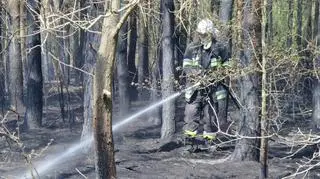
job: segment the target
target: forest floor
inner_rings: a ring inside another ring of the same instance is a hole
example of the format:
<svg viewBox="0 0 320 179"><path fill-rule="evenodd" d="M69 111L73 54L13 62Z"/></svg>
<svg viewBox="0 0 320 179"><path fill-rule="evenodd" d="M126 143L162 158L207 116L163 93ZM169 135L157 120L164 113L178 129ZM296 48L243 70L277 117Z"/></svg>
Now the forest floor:
<svg viewBox="0 0 320 179"><path fill-rule="evenodd" d="M117 174L118 178L137 178L142 179L165 178L197 178L227 179L231 178L238 179L252 179L259 178L260 168L258 162L235 162L228 159L234 148L234 143L218 146L212 151L200 151L193 153L186 152L184 146L181 142L181 130L182 122L181 115L177 121L177 135L170 141L160 141L160 136L161 126L157 125L153 125L147 117L139 117L119 130L114 133L115 153L117 168ZM44 128L20 134L20 140L24 145L24 150L26 154L32 153L32 162L28 165L20 147L4 138L0 138L0 178L7 179L25 178L23 177L29 170L32 164L36 168L47 164L60 157L62 159L34 178L51 179L66 179L95 178L93 153L81 151L71 157L62 155L71 147L79 142L82 128L81 105L78 98L74 98L73 106L75 117L75 122L70 130L67 124L62 122L59 116L59 112L58 103L52 103L46 110L46 115L47 119L44 124ZM312 151L304 151L290 157L285 157L290 155L291 147L279 144L275 138L274 140L270 140L269 163L269 178L282 178L294 173L298 167L298 164L303 158L312 156ZM305 178L320 178L320 169L315 169L307 174ZM299 124L301 128L307 128L305 118L302 122L296 121L289 124ZM297 131L295 127L287 128L287 133ZM301 174L294 178L303 178Z"/></svg>

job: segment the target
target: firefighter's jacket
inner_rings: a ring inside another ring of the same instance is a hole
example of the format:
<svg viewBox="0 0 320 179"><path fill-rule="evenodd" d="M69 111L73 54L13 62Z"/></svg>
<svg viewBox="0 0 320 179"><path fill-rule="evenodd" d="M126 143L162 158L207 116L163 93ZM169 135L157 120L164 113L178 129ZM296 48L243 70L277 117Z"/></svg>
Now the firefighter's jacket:
<svg viewBox="0 0 320 179"><path fill-rule="evenodd" d="M184 56L183 63L183 69L186 74L186 76L199 75L199 71L213 70L222 66L227 67L225 66L230 66L229 61L230 56L228 51L226 45L223 44L219 42L213 40L211 46L207 49L205 49L203 45L198 43L192 43L187 46ZM185 96L188 103L191 97L197 89L198 88L195 88L188 91L186 91ZM216 91L216 96L218 100L223 98L226 97L226 92L218 91ZM188 78L187 80L187 85L188 83ZM189 81L189 86L191 85Z"/></svg>

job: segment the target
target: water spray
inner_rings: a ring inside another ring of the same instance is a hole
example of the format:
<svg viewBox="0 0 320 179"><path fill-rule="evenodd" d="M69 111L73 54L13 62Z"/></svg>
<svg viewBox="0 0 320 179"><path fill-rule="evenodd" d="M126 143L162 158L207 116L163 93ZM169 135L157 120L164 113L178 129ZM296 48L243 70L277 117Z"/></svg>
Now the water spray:
<svg viewBox="0 0 320 179"><path fill-rule="evenodd" d="M187 91L200 85L200 82L194 85L179 92L175 93L164 99L163 99L160 101L138 112L123 120L122 120L118 123L113 125L113 131L116 131L118 128L127 123L147 112L157 107L158 107L171 100L174 99L179 96L183 93Z"/></svg>
<svg viewBox="0 0 320 179"><path fill-rule="evenodd" d="M92 143L94 139L92 135L86 139L77 144L76 144L72 146L65 152L57 156L53 159L48 160L48 158L45 162L41 162L37 163L32 171L33 176L39 176L50 169L53 166L59 163L60 161L65 160L73 156L79 152L83 147L88 145ZM164 99L144 109L143 109L127 118L113 125L112 129L115 131L119 129L122 126L132 121L143 114L153 109L162 105L167 102L176 98L182 94L183 93L200 85L201 83L199 82L194 85L185 89L175 93ZM23 178L32 178L30 171L28 171L20 177L17 178Z"/></svg>

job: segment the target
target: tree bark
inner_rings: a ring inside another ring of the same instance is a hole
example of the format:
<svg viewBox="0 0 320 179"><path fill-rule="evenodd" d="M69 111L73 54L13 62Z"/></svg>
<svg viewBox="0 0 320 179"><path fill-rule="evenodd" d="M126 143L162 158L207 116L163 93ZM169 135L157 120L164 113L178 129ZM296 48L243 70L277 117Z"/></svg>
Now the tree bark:
<svg viewBox="0 0 320 179"><path fill-rule="evenodd" d="M293 0L288 0L288 13L289 11L288 20L288 30L289 32L287 38L287 47L290 48L291 48L292 44L292 38L293 32L292 34L293 30L292 32L293 28Z"/></svg>
<svg viewBox="0 0 320 179"><path fill-rule="evenodd" d="M129 88L128 79L128 75L127 54L127 32L128 26L127 21L123 26L120 31L118 43L118 48L117 56L118 54L117 65L117 77L118 81L119 103L119 115L120 119L128 115L129 109L129 105L128 98L129 100L128 86Z"/></svg>
<svg viewBox="0 0 320 179"><path fill-rule="evenodd" d="M23 67L21 57L20 31L20 1L8 1L8 11L10 15L10 26L9 26L12 37L12 39L9 45L9 58L10 70L9 81L10 79L9 86L10 100L11 108L21 114L24 112L23 99Z"/></svg>
<svg viewBox="0 0 320 179"><path fill-rule="evenodd" d="M270 18L269 20L270 12L270 7L269 9L270 4L268 4L270 0L260 0L257 5L255 9L261 9L260 13L257 14L260 20L257 22L260 23L261 21L261 34L259 38L260 38L261 44L261 59L259 59L261 66L261 77L262 75L261 82L261 120L260 124L261 128L260 135L261 135L260 148L260 162L261 166L260 179L263 179L268 178L268 138L267 138L269 131L269 125L267 117L267 73L266 60L267 62L266 55L266 38L268 39L268 43L271 43L271 37L266 35L267 29L269 33L270 32L268 28L266 26L267 22L270 23Z"/></svg>
<svg viewBox="0 0 320 179"><path fill-rule="evenodd" d="M27 12L26 11L25 1L20 1L20 34L21 52L21 57L23 68L23 85L25 90L27 86L27 77L26 77L28 73L26 58L27 53L26 52L26 19L27 21L26 16Z"/></svg>
<svg viewBox="0 0 320 179"><path fill-rule="evenodd" d="M161 60L160 53L159 40L161 25L159 22L158 24L156 19L152 17L149 17L149 23L155 25L151 26L149 30L153 32L149 36L149 42L150 46L149 51L149 60L151 73L150 77L151 79L151 88L150 93L151 91L150 97L153 104L161 99L161 89L160 85L161 77L160 66ZM160 125L162 121L161 119L162 115L162 107L158 107L148 113L150 114L149 119L150 122L155 125ZM151 4L152 0L148 0L149 4L153 6L149 8L156 9L160 9L159 4L157 3Z"/></svg>
<svg viewBox="0 0 320 179"><path fill-rule="evenodd" d="M239 81L240 85L240 99L243 106L240 111L241 114L239 124L238 131L239 135L243 136L254 137L251 139L239 139L232 154L231 159L238 161L250 160L257 161L259 160L259 140L254 138L255 137L259 136L259 114L258 89L258 77L257 73L252 73L250 74L243 74ZM238 13L241 13L241 7L243 7L243 22L242 26L243 31L242 38L244 50L240 52L240 63L243 68L249 67L250 66L257 67L257 62L253 55L253 48L251 44L249 36L254 38L252 43L260 43L255 38L259 35L253 33L257 33L259 28L257 25L258 20L251 13L251 8L249 5L253 2L257 1L246 0L243 2L242 0L238 0L237 3ZM255 46L256 49L260 48ZM242 6L245 4L247 6Z"/></svg>
<svg viewBox="0 0 320 179"><path fill-rule="evenodd" d="M52 38L52 44L48 44L51 46L52 52L48 52L50 53L55 72L55 75L58 82L59 80L58 92L59 90L59 102L62 121L65 122L66 116L65 107L64 80L64 76L63 67L60 63L59 61L63 61L65 59L64 52L63 43L63 39L56 36L63 36L63 33L60 31L58 31L57 34L50 34L50 38ZM62 5L63 1L57 0L53 0L52 12L58 14L59 11ZM58 26L62 24L62 19L58 19L54 25L57 29L59 27ZM64 29L60 29L58 30L62 30Z"/></svg>
<svg viewBox="0 0 320 179"><path fill-rule="evenodd" d="M226 27L230 21L232 18L233 2L232 0L225 0L220 2L220 18L221 22L223 22ZM219 100L218 101L218 114L219 124L222 126L227 126L228 107L228 103L229 97L227 96L226 98ZM231 36L231 32L230 34L231 29L229 28L228 27L226 34L226 38L222 39L227 43L227 45L229 52L230 54L231 52L232 43Z"/></svg>
<svg viewBox="0 0 320 179"><path fill-rule="evenodd" d="M130 83L129 88L129 92L130 100L133 101L137 99L137 93L138 95L137 89L135 85L138 81L137 75L137 71L135 63L136 48L137 34L137 16L136 12L134 12L130 15L129 19L128 32L128 54L127 59L129 75L128 78L129 78L128 81Z"/></svg>
<svg viewBox="0 0 320 179"><path fill-rule="evenodd" d="M93 97L93 76L87 75L89 74L84 74L83 78L83 82L84 94L83 93L84 111L83 113L84 117L84 121L83 128L81 136L81 140L85 140L93 135L93 102L94 104ZM99 44L101 37L100 35L96 33L86 32L85 39L85 49L84 51L86 52L84 70L92 74L94 74L95 67L97 58L97 52L95 49L100 46L99 45ZM91 4L87 4L85 5L90 5L90 7L88 11L89 16L94 17L96 17L102 14L104 12L100 12L99 9L103 9L102 4L96 5ZM100 23L96 23L91 29L94 31L100 31L102 26L102 24ZM85 150L89 150L91 146L87 146L89 147L84 149ZM88 0L87 3L89 3Z"/></svg>
<svg viewBox="0 0 320 179"><path fill-rule="evenodd" d="M173 14L174 8L174 4L173 0L162 0L162 24L162 50L163 76L163 80L161 85L162 89L162 100L168 97L174 93L174 51L173 49L174 45L173 38L174 18ZM174 135L175 131L175 99L164 104L162 108L162 119L163 119L161 131L161 139L168 139Z"/></svg>
<svg viewBox="0 0 320 179"><path fill-rule="evenodd" d="M138 37L138 65L138 92L139 100L144 101L149 99L149 92L146 87L148 86L149 77L149 73L148 52L148 35L147 37L148 27L147 19L145 16L142 12L139 13L138 30L139 30Z"/></svg>
<svg viewBox="0 0 320 179"><path fill-rule="evenodd" d="M297 32L296 40L297 46L299 53L302 49L302 0L297 0L297 19L296 17L297 21L296 20L297 28L296 34Z"/></svg>
<svg viewBox="0 0 320 179"><path fill-rule="evenodd" d="M0 104L0 113L3 117L4 115L4 110L6 101L5 96L6 91L5 93L6 84L5 86L6 81L5 74L6 76L5 60L5 56L4 54L0 54L0 101L3 101ZM3 21L0 21L0 29L4 29L5 26L4 25ZM4 45L3 40L1 43L0 41L0 49L2 52ZM4 30L1 30L0 32L0 36L4 36ZM2 8L0 11L1 15L2 13Z"/></svg>
<svg viewBox="0 0 320 179"><path fill-rule="evenodd" d="M129 14L136 5L136 3L132 4L129 9L127 9L122 18L119 21L119 14L115 13L120 7L120 2L117 0L105 0L105 7L108 15L104 19L102 29L102 35L100 45L97 56L97 62L94 80L94 112L93 117L94 135L95 153L96 159L95 159L97 178L105 179L106 178L116 178L116 170L114 154L114 148L112 132L112 87L115 58L118 36L119 31ZM110 3L110 7L108 10L108 3Z"/></svg>
<svg viewBox="0 0 320 179"><path fill-rule="evenodd" d="M316 130L320 130L320 82L319 78L315 78L313 81L313 86L314 84L313 91L313 109L312 116L313 126ZM320 67L320 62L318 57L318 62Z"/></svg>
<svg viewBox="0 0 320 179"><path fill-rule="evenodd" d="M29 23L28 34L35 34L28 37L27 41L28 43L28 49L32 48L26 59L26 63L28 71L27 76L27 87L26 110L26 114L24 124L28 129L33 129L41 127L42 123L42 111L43 105L42 100L43 94L42 90L43 86L42 70L41 65L41 39L39 30L41 25L38 22L38 15L40 12L39 8L39 4L34 0L28 0L28 3L33 9L37 14L29 11L27 15Z"/></svg>
<svg viewBox="0 0 320 179"><path fill-rule="evenodd" d="M313 128L318 131L319 129L320 131L320 76L318 72L315 72L315 76L313 78L313 89L312 93L313 97L313 107L312 118ZM317 27L317 35L315 38L315 44L316 48L319 48L320 46L320 16L319 12L317 12L314 14L319 16L316 18L318 21L316 25L315 23L315 27ZM320 67L320 58L319 54L315 54L315 56L313 62L313 67L317 69L319 69ZM317 8L319 8L320 6L319 2L316 7Z"/></svg>
<svg viewBox="0 0 320 179"><path fill-rule="evenodd" d="M314 2L315 11L314 15L313 28L313 38L311 39L316 39L317 35L318 35L318 31L320 23L318 23L319 21L319 8L320 2L317 0Z"/></svg>
<svg viewBox="0 0 320 179"><path fill-rule="evenodd" d="M266 12L267 21L266 24L266 35L268 44L271 44L273 37L273 12L272 14L273 6L273 0L267 0L266 7L267 7Z"/></svg>

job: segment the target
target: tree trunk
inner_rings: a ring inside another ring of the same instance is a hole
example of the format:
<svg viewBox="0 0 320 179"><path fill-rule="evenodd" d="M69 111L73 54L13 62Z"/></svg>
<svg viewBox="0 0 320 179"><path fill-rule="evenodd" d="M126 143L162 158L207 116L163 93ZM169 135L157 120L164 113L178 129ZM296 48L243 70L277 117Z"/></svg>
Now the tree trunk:
<svg viewBox="0 0 320 179"><path fill-rule="evenodd" d="M126 22L121 29L119 36L119 40L117 51L118 49L117 70L118 88L119 96L118 101L119 99L119 115L120 119L121 119L127 115L128 115L129 109L129 105L128 98L129 100L128 85L128 75L127 54L127 32L128 26L127 22Z"/></svg>
<svg viewBox="0 0 320 179"><path fill-rule="evenodd" d="M149 80L149 74L148 53L148 38L147 34L148 30L148 26L147 19L143 13L144 12L140 12L139 15L139 24L138 28L139 32L138 39L138 66L138 92L139 100L144 101L148 100L149 98L149 92L146 87L148 86L147 84Z"/></svg>
<svg viewBox="0 0 320 179"><path fill-rule="evenodd" d="M233 2L232 0L224 0L226 1L221 1L220 6L220 19L224 24L226 27L229 22L230 22L232 18ZM227 126L228 106L228 102L229 98L227 96L226 98L218 100L218 114L219 124L222 126ZM228 53L231 53L232 42L231 37L230 28L228 28L226 34L225 33L226 37L227 38L223 39L226 43L228 43L228 49L230 52Z"/></svg>
<svg viewBox="0 0 320 179"><path fill-rule="evenodd" d="M290 48L291 48L292 44L292 38L293 32L292 34L293 24L293 0L288 0L288 14L289 12L288 19L288 30L289 32L287 36L287 47Z"/></svg>
<svg viewBox="0 0 320 179"><path fill-rule="evenodd" d="M317 35L318 35L318 31L320 23L318 23L319 21L319 8L320 2L317 0L314 2L315 12L314 16L313 29L313 38L311 39L316 39Z"/></svg>
<svg viewBox="0 0 320 179"><path fill-rule="evenodd" d="M149 34L149 42L150 46L149 51L149 59L151 74L150 76L151 80L151 88L150 93L151 91L150 97L151 102L154 103L160 100L161 98L161 91L160 84L159 86L161 80L160 63L161 63L160 54L159 40L161 25L160 23L156 23L156 22L155 18L151 17L149 17L149 23L154 25L149 27L149 31L151 31L154 33ZM160 125L162 120L161 121L162 113L161 115L162 107L158 107L148 113L150 114L149 119L150 122L155 125ZM148 0L149 4L152 4L152 7L150 8L160 9L159 4L154 4L150 3L152 2L152 0Z"/></svg>
<svg viewBox="0 0 320 179"><path fill-rule="evenodd" d="M302 49L302 0L297 0L297 23L296 21L297 26L297 30L296 34L297 32L296 40L298 51L299 53Z"/></svg>
<svg viewBox="0 0 320 179"><path fill-rule="evenodd" d="M174 51L173 49L174 45L173 38L174 18L173 14L174 8L174 4L173 0L162 0L162 24L162 49L163 77L162 86L161 84L162 90L162 99L165 99L174 93ZM163 119L161 131L161 139L168 139L174 135L175 131L175 99L164 104L162 108L162 119Z"/></svg>
<svg viewBox="0 0 320 179"><path fill-rule="evenodd" d="M260 38L261 44L261 59L259 59L261 62L261 70L262 74L261 83L261 122L260 124L261 128L260 135L261 133L260 152L260 162L261 166L260 179L263 179L268 178L268 138L265 138L268 136L269 130L269 126L267 116L267 73L266 60L267 62L266 55L266 38L268 38L268 43L272 42L271 41L270 36L266 36L267 26L266 28L267 20L269 24L270 22L270 18L269 20L270 12L270 7L269 9L270 4L268 4L270 0L260 0L259 4L254 8L257 9L261 9L257 15L260 19L258 23L261 21L261 34L259 38Z"/></svg>
<svg viewBox="0 0 320 179"><path fill-rule="evenodd" d="M132 11L136 4L131 5L129 9L128 8L119 22L119 14L115 13L120 7L120 2L117 0L105 0L105 8L108 12L108 14L104 19L102 29L102 35L97 57L97 62L94 80L94 108L93 123L94 127L95 149L95 153L96 159L95 159L97 178L105 179L106 178L116 178L116 170L114 154L114 148L112 132L112 87L115 57L116 50L119 30L131 11ZM109 2L111 7L107 10Z"/></svg>
<svg viewBox="0 0 320 179"><path fill-rule="evenodd" d="M231 20L232 16L233 4L233 0L224 0L220 2L220 14L219 16L221 21L226 24L227 23Z"/></svg>
<svg viewBox="0 0 320 179"><path fill-rule="evenodd" d="M74 36L73 41L73 47L74 51L73 52L74 61L73 62L74 66L78 68L82 68L85 62L85 51L84 51L86 39L85 41L85 34L86 36L85 30L81 29L79 29L79 32ZM82 84L84 74L80 71L76 71L76 74L77 76L75 80L75 84ZM87 0L80 0L79 5L79 7L80 9L85 7L86 1ZM79 15L81 20L82 18L84 21L84 14L88 14L86 10L80 12Z"/></svg>
<svg viewBox="0 0 320 179"><path fill-rule="evenodd" d="M83 86L84 90L83 95L84 110L83 115L84 119L83 128L81 135L81 139L82 141L86 140L92 136L93 132L92 128L93 126L92 122L93 112L93 76L87 75L89 74L84 74L83 79ZM88 72L92 74L94 73L95 64L97 56L97 52L92 48L94 47L90 47L87 51L85 65L83 69ZM85 150L89 151L91 148L91 146L85 146L84 149Z"/></svg>
<svg viewBox="0 0 320 179"><path fill-rule="evenodd" d="M63 39L60 37L56 37L59 36L63 36L62 29L58 29L62 31L60 31L55 32L58 34L51 34L50 37L51 37L53 41L51 45L52 52L50 52L52 58L53 65L55 70L55 74L56 78L59 83L58 89L59 93L59 101L61 116L62 119L64 123L66 118L65 105L64 84L64 69L60 62L61 61L63 62L65 55L64 57ZM54 13L58 13L62 5L63 1L57 0L53 0L52 12ZM58 19L54 24L56 27L62 24L62 19Z"/></svg>
<svg viewBox="0 0 320 179"><path fill-rule="evenodd" d="M27 86L27 76L28 72L26 58L27 53L26 52L26 16L27 12L25 6L26 5L25 1L20 1L20 34L21 52L21 57L23 68L23 85L25 90Z"/></svg>
<svg viewBox="0 0 320 179"><path fill-rule="evenodd" d="M314 126L314 127L316 130L320 130L320 80L316 78L312 81L314 82L313 93L313 106L312 119ZM318 62L319 64L320 66L320 62ZM319 61L319 58L318 59Z"/></svg>
<svg viewBox="0 0 320 179"><path fill-rule="evenodd" d="M9 86L10 100L11 108L15 110L20 114L23 114L24 110L23 101L23 72L22 68L23 68L21 57L20 31L20 1L8 1L8 11L10 15L10 26L9 26L12 37L13 36L9 46L9 56L10 70L9 81L10 79Z"/></svg>
<svg viewBox="0 0 320 179"><path fill-rule="evenodd" d="M313 79L313 89L312 93L313 97L313 110L312 114L313 128L317 129L315 130L320 130L320 78L319 73L316 72L316 74L314 78ZM315 42L316 48L317 50L320 46L320 16L319 12L317 12L314 14L319 16L316 19L318 20L316 24L315 23L315 27L317 27L317 35L315 38ZM320 67L320 58L319 54L315 54L316 56L314 57L313 66L314 68L319 69ZM319 2L316 7L316 8L320 7L320 6Z"/></svg>
<svg viewBox="0 0 320 179"><path fill-rule="evenodd" d="M135 85L138 81L137 75L137 71L135 63L136 48L137 34L137 17L136 12L133 12L129 18L128 35L128 54L127 59L129 75L128 78L129 78L128 81L130 83L129 88L129 92L130 100L132 101L136 100L138 92L137 93L137 89Z"/></svg>
<svg viewBox="0 0 320 179"><path fill-rule="evenodd" d="M6 86L5 84L6 80L5 75L6 75L5 60L5 56L4 54L0 54L0 101L3 101L0 104L0 115L4 116L4 110L6 101L5 96L5 90ZM2 52L4 45L3 40L1 43L0 41L0 49ZM5 25L4 27L3 21L0 21L0 29L4 29ZM4 36L3 30L0 30L0 36ZM0 11L1 15L2 13L2 8Z"/></svg>
<svg viewBox="0 0 320 179"><path fill-rule="evenodd" d="M252 73L250 74L245 74L239 79L240 85L240 99L243 106L240 111L241 114L239 123L238 132L241 136L255 137L259 136L259 112L258 89L258 77L257 73ZM251 18L251 13L250 8L251 0L245 0L245 2L238 0L237 3L237 8L242 8L244 4L246 5L243 9L243 25L241 26L243 30L242 39L244 47L240 57L240 63L243 68L251 66L257 67L257 63L253 55L253 48L251 44L249 36L252 37L253 33L251 29L253 29L256 34L258 30L258 28L256 23L259 22L255 17ZM259 161L259 139L248 139L244 138L237 141L234 152L232 154L231 159L238 161L250 160ZM255 41L258 39L252 39L259 44L261 42ZM258 37L257 33L254 37Z"/></svg>
<svg viewBox="0 0 320 179"><path fill-rule="evenodd" d="M41 39L39 30L40 25L38 22L39 5L35 0L29 0L28 3L37 13L28 12L27 18L29 22L28 34L35 34L28 37L27 41L28 43L28 49L32 49L28 55L26 63L28 71L27 78L27 87L26 110L26 114L24 123L25 127L30 128L28 129L33 129L41 127L42 123L42 107L43 105L42 100L43 94L42 90L43 86L42 70L41 65Z"/></svg>
<svg viewBox="0 0 320 179"><path fill-rule="evenodd" d="M84 108L83 116L84 114L84 121L83 128L81 136L81 140L85 140L93 135L93 125L92 121L93 113L93 76L87 75L89 74L84 74L83 79L83 84L84 92L83 96ZM85 42L86 46L84 51L86 52L84 70L92 74L94 73L94 71L96 63L97 55L97 51L94 49L99 46L100 39L101 37L100 35L95 33L87 32L85 38ZM91 6L88 10L88 14L92 17L96 17L102 13L98 11L100 10L98 9L103 9L102 5L99 5L95 6L92 4L89 5ZM91 29L95 31L97 31L101 29L102 24L100 23L96 23ZM88 146L88 150L92 146Z"/></svg>
<svg viewBox="0 0 320 179"><path fill-rule="evenodd" d="M219 16L219 10L220 10L219 5L221 5L223 5L221 4L225 2L218 0L211 0L211 10L213 14L214 19L215 18L218 18ZM220 6L221 7L223 6Z"/></svg>
<svg viewBox="0 0 320 179"><path fill-rule="evenodd" d="M117 34L115 34L114 29L116 25L119 17L116 13L105 18L103 24L101 41L98 53L96 69L94 79L94 110L93 117L95 144L96 168L96 172L97 178L103 179L106 178L116 178L116 171L114 155L114 147L112 133L112 88L113 70L114 64L117 39ZM110 1L113 5L114 10L118 10L119 6L114 7L116 1ZM109 2L106 0L106 5Z"/></svg>
<svg viewBox="0 0 320 179"><path fill-rule="evenodd" d="M267 27L266 32L267 40L268 44L271 44L272 43L273 35L273 12L272 14L273 6L273 0L267 0L266 8L267 6L266 13L267 20L266 29Z"/></svg>

